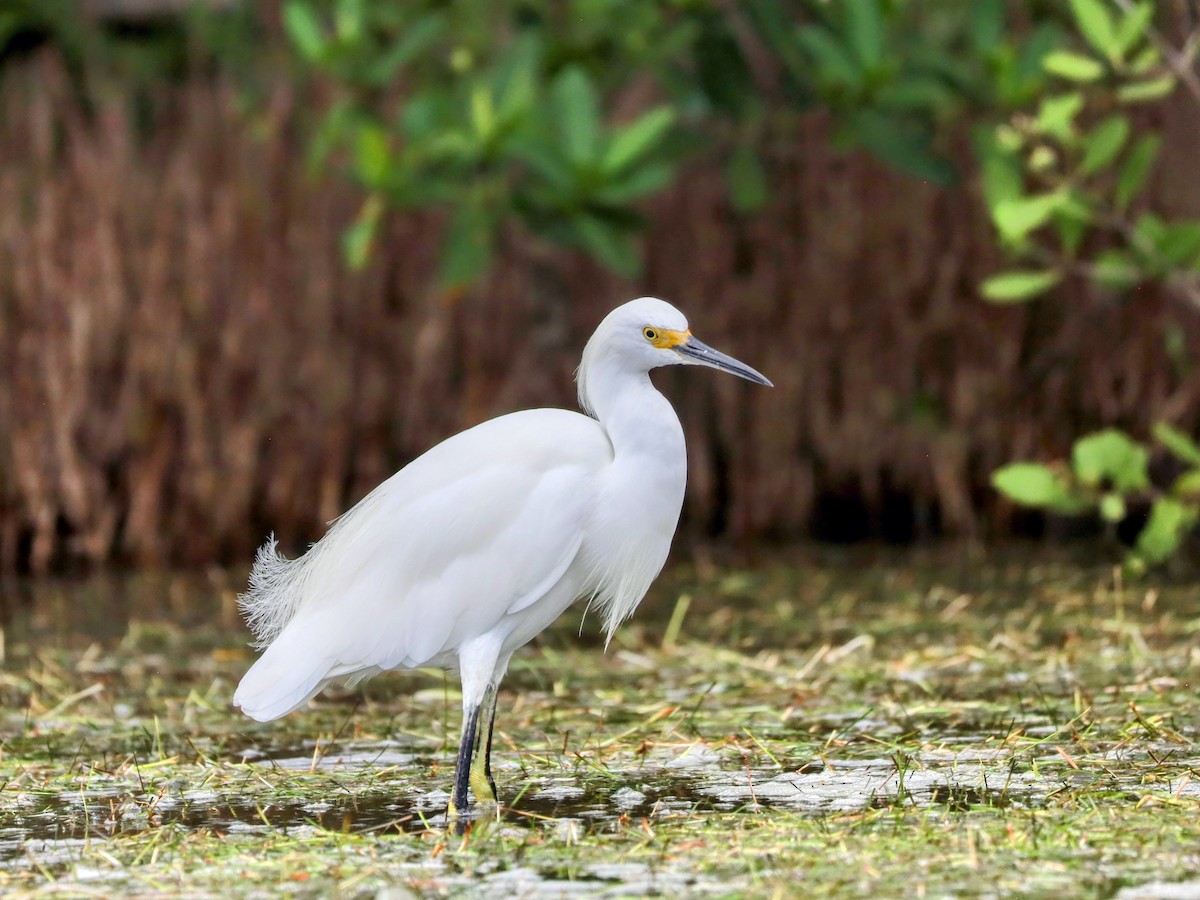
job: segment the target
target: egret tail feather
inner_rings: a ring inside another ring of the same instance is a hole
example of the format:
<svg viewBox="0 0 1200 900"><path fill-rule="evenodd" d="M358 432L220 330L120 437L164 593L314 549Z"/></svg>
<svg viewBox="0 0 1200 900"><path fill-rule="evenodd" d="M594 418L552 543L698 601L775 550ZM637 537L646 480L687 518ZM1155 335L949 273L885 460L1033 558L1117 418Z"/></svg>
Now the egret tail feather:
<svg viewBox="0 0 1200 900"><path fill-rule="evenodd" d="M306 557L291 559L279 552L276 539L273 533L257 552L249 580L248 591L238 596L238 604L255 638L254 647L264 650L282 631L295 614L303 597L302 586Z"/></svg>
<svg viewBox="0 0 1200 900"><path fill-rule="evenodd" d="M328 683L323 666L317 666L297 677L296 668L278 655L267 652L250 669L243 678L233 697L233 704L253 719L263 722L279 718L307 703L314 696Z"/></svg>

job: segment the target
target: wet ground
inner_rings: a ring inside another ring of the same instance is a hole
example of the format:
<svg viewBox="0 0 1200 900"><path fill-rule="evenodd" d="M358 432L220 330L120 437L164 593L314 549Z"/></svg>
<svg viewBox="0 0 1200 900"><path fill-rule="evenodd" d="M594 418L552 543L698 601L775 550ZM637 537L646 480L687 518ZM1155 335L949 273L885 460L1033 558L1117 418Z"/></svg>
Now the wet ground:
<svg viewBox="0 0 1200 900"><path fill-rule="evenodd" d="M382 676L358 691L323 695L304 712L261 726L227 708L233 687L251 658L233 606L236 579L231 575L111 577L9 586L4 668L0 673L0 890L32 893L165 896L240 893L359 896L635 896L648 894L885 896L890 895L1200 897L1200 591L1187 580L1125 584L1111 568L1022 553L986 556L943 550L911 555L799 551L750 566L676 566L604 653L595 623L573 613L515 660L501 696L493 763L503 807L462 836L446 833L444 815L458 729L457 687L436 672Z"/></svg>

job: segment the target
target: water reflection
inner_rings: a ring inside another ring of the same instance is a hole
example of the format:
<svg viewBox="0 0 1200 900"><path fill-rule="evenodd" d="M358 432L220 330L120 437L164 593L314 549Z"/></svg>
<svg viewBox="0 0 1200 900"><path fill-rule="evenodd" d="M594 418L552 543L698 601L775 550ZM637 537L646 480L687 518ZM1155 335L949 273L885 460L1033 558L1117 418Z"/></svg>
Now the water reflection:
<svg viewBox="0 0 1200 900"><path fill-rule="evenodd" d="M129 635L131 625L141 622L153 622L157 628L174 628L182 632L199 627L225 630L232 634L245 631L236 607L236 596L245 581L227 570L214 569L203 572L98 572L79 578L9 579L0 585L2 623L10 643L53 639L63 646L77 646L86 641L119 641Z"/></svg>
<svg viewBox="0 0 1200 900"><path fill-rule="evenodd" d="M1095 790L1098 786L1127 793L1131 803L1151 794L1164 798L1189 786L1172 784L1144 785L1137 768L1150 758L1144 751L1137 759L1115 752L1103 755L1103 766L1089 772L1072 771L1059 757L1046 757L1035 767L1014 772L1012 754L997 753L993 760L939 754L925 759L832 759L783 772L771 767L728 769L716 762L682 776L670 769L642 770L634 782L596 787L567 777L522 785L513 803L500 809L500 821L525 828L567 822L581 835L634 820L718 812L788 810L814 816L841 816L898 805L959 813L975 807L1041 809L1063 790ZM392 794L377 779L365 792L323 791L318 794L265 799L252 793L184 789L151 795L140 793L133 782L68 793L25 793L0 817L0 860L14 859L35 843L70 842L170 827L227 834L305 828L342 832L414 833L445 828L446 792L415 789L408 783ZM383 764L425 768L431 761L387 741L379 746L364 745L319 760L315 766L327 771L366 770ZM282 750L251 765L305 771L314 766L312 757Z"/></svg>

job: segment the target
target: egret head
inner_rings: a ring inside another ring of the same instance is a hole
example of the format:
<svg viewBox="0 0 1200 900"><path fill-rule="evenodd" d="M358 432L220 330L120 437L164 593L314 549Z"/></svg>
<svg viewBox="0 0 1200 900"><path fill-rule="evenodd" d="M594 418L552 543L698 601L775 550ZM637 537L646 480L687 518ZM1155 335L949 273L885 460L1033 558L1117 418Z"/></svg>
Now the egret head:
<svg viewBox="0 0 1200 900"><path fill-rule="evenodd" d="M685 316L671 304L656 298L644 297L626 303L616 308L605 317L585 348L577 378L581 405L591 412L593 408L588 388L588 376L596 369L603 366L630 373L645 372L658 367L673 365L704 365L719 369L757 383L770 386L771 382L759 372L739 361L706 345L692 335Z"/></svg>

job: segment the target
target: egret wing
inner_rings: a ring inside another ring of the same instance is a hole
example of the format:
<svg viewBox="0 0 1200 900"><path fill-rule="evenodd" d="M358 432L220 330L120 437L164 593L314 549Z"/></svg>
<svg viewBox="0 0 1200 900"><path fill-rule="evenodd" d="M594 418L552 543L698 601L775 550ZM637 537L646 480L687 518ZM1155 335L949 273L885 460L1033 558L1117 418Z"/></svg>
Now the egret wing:
<svg viewBox="0 0 1200 900"><path fill-rule="evenodd" d="M577 554L594 503L596 474L612 459L611 444L593 419L560 410L534 410L494 419L449 439L396 474L335 523L328 534L301 559L290 563L288 584L276 585L277 603L289 603L288 618L239 688L235 701L257 718L274 718L302 703L331 678L358 672L424 665L500 625L503 619L538 600L562 577Z"/></svg>

